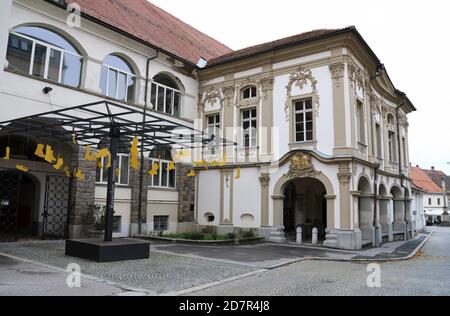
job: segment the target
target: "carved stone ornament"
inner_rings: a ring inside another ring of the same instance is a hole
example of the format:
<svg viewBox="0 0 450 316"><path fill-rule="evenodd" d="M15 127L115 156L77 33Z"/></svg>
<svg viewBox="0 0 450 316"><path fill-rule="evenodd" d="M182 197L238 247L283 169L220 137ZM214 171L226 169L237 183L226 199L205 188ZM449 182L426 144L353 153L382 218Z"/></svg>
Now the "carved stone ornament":
<svg viewBox="0 0 450 316"><path fill-rule="evenodd" d="M219 102L222 109L223 105L224 99L221 91L222 90L212 87L208 89L203 98L203 94L200 94L199 103L199 107L198 111L200 112L204 111L205 106L209 104L209 105L213 105Z"/></svg>
<svg viewBox="0 0 450 316"><path fill-rule="evenodd" d="M317 176L321 172L316 171L312 163L312 159L310 155L302 153L296 153L291 159L291 164L287 176L289 178L299 178L312 177Z"/></svg>
<svg viewBox="0 0 450 316"><path fill-rule="evenodd" d="M287 91L287 99L285 105L286 120L289 121L289 117L290 101L292 89L294 85L302 90L309 82L313 91L312 92L315 98L314 107L315 116L319 116L320 99L317 88L317 81L313 75L311 70L300 67L295 72L291 73L289 81L286 87Z"/></svg>
<svg viewBox="0 0 450 316"><path fill-rule="evenodd" d="M270 183L270 176L268 175L264 175L259 178L259 182L260 181L262 187L268 187Z"/></svg>
<svg viewBox="0 0 450 316"><path fill-rule="evenodd" d="M274 78L273 76L269 76L259 80L258 83L261 88L262 94L263 94L264 100L268 100L269 97L273 90Z"/></svg>

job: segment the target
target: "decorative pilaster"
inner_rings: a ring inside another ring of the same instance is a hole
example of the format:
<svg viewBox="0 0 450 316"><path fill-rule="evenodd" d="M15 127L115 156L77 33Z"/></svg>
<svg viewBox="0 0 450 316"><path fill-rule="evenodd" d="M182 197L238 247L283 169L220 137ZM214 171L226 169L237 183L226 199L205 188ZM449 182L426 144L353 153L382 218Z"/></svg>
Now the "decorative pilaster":
<svg viewBox="0 0 450 316"><path fill-rule="evenodd" d="M261 116L261 125L262 129L259 134L261 138L262 142L261 150L260 155L262 157L267 156L269 161L272 154L272 138L273 116L273 92L274 78L271 74L270 76L263 78L258 82L261 88L262 97Z"/></svg>
<svg viewBox="0 0 450 316"><path fill-rule="evenodd" d="M261 184L261 226L268 226L269 224L269 195L270 175L267 173L262 173L260 178L259 179L259 180Z"/></svg>
<svg viewBox="0 0 450 316"><path fill-rule="evenodd" d="M339 154L346 149L347 145L346 136L346 116L347 116L345 104L345 99L344 80L345 64L341 62L333 64L329 66L331 76L333 83L333 112L334 134L334 153Z"/></svg>
<svg viewBox="0 0 450 316"><path fill-rule="evenodd" d="M349 230L353 228L351 222L352 218L351 214L352 210L351 199L352 195L351 194L351 184L352 174L351 169L349 163L345 162L341 162L339 165L339 173L337 174L339 181L340 191L340 211L341 217L340 221L341 225L340 224L342 230Z"/></svg>

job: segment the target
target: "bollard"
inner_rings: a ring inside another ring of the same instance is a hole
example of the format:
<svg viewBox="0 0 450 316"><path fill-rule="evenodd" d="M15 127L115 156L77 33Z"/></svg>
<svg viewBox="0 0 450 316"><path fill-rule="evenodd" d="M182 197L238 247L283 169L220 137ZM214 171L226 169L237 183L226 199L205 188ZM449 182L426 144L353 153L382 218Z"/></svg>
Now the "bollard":
<svg viewBox="0 0 450 316"><path fill-rule="evenodd" d="M312 233L312 243L313 245L317 245L318 243L318 228L313 228Z"/></svg>
<svg viewBox="0 0 450 316"><path fill-rule="evenodd" d="M297 232L296 241L299 244L303 243L302 242L302 227L298 226L300 227L297 227L296 232Z"/></svg>

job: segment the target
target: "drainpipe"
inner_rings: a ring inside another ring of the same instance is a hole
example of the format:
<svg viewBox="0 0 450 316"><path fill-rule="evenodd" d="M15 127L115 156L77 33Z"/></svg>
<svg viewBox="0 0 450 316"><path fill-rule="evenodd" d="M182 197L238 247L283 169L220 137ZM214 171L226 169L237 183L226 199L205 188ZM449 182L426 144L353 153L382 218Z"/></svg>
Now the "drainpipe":
<svg viewBox="0 0 450 316"><path fill-rule="evenodd" d="M143 188L144 184L143 180L144 172L144 148L145 136L143 133L141 136L141 141L140 162L141 160L140 168L139 183L138 206L138 234L140 235L142 232L142 204ZM146 71L145 94L144 106L143 127L145 126L148 103L149 78L150 62L158 58L160 53L159 50L156 50L156 56L147 59Z"/></svg>
<svg viewBox="0 0 450 316"><path fill-rule="evenodd" d="M375 231L374 237L375 239L374 245L375 247L379 247L379 239L380 233L378 223L378 213L377 215L378 209L378 180L378 172L380 168L380 164L377 163L374 168L374 199L373 197L374 205L374 209L373 224Z"/></svg>
<svg viewBox="0 0 450 316"><path fill-rule="evenodd" d="M405 193L407 189L405 185L405 176L402 171L403 165L402 166L401 141L400 133L399 114L399 110L406 104L406 100L405 100L395 109L396 115L397 137L398 144L397 145L398 151L399 175L401 179L401 186L404 190L404 200L403 198L404 206L404 210L405 232L405 241L408 240L408 224L407 211L406 213L407 207L407 201Z"/></svg>

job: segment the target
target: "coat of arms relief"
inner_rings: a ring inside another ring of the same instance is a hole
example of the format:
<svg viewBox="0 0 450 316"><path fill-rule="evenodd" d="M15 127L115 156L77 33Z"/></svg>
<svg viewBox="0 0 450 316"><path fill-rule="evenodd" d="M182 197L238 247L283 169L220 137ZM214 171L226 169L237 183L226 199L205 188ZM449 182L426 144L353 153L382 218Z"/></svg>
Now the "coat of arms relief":
<svg viewBox="0 0 450 316"><path fill-rule="evenodd" d="M288 172L286 176L289 178L297 178L314 177L321 173L315 169L312 163L312 159L310 155L303 153L298 153L293 155L291 159L291 164Z"/></svg>

